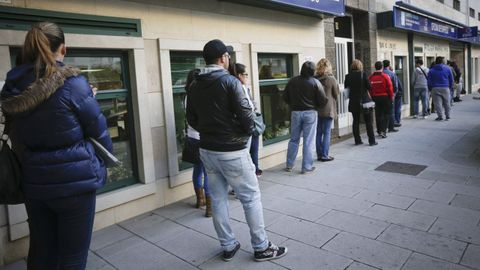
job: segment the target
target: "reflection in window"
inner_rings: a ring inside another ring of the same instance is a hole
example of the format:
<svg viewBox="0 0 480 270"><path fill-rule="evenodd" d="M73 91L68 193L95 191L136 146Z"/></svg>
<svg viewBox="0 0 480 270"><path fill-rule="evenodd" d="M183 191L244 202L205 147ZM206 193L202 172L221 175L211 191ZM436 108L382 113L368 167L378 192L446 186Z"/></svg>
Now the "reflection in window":
<svg viewBox="0 0 480 270"><path fill-rule="evenodd" d="M183 170L192 167L191 163L186 163L181 160L181 156L184 142L186 121L185 116L185 85L188 73L192 69L204 67L205 63L201 52L192 52L172 51L170 54L171 69L173 96L174 107L175 127L176 135L177 157L179 166L179 170Z"/></svg>
<svg viewBox="0 0 480 270"><path fill-rule="evenodd" d="M122 162L122 166L108 168L108 176L106 186L99 191L101 193L136 183L135 170L135 154L133 144L134 139L133 132L133 125L131 111L131 100L126 79L126 58L120 53L114 53L106 55L96 55L92 52L78 51L72 51L64 59L65 64L78 67L89 82L91 84L99 89L96 97L99 103L101 109L107 120L107 124L108 130L113 142L113 154Z"/></svg>
<svg viewBox="0 0 480 270"><path fill-rule="evenodd" d="M258 59L261 105L261 107L266 127L263 137L264 145L266 145L290 138L289 137L290 119L290 113L288 105L283 100L283 92L288 81L292 75L292 59L291 55L270 54L259 54Z"/></svg>

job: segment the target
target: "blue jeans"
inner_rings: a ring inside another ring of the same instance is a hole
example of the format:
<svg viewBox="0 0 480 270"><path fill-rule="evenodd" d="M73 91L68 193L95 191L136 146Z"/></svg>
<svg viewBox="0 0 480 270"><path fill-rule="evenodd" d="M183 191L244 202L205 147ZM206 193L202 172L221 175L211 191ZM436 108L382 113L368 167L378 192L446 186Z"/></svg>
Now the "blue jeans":
<svg viewBox="0 0 480 270"><path fill-rule="evenodd" d="M316 146L317 158L328 158L329 156L329 150L331 134L331 127L333 120L333 118L329 117L319 117L318 120L317 128L316 141Z"/></svg>
<svg viewBox="0 0 480 270"><path fill-rule="evenodd" d="M201 162L197 164L194 164L193 171L192 179L193 183L195 189L199 189L203 188L205 193L205 197L210 197L210 194L208 186L208 176L205 170L204 166L202 162ZM203 186L202 184L203 181Z"/></svg>
<svg viewBox="0 0 480 270"><path fill-rule="evenodd" d="M395 98L394 103L394 118L395 124L400 124L401 120L401 112L403 101L402 102L402 97L399 96Z"/></svg>
<svg viewBox="0 0 480 270"><path fill-rule="evenodd" d="M229 152L220 152L200 149L200 155L210 179L210 190L212 201L213 223L219 240L224 251L230 251L235 248L237 241L231 228L229 220L228 197L228 185L232 187L243 206L244 211L247 223L250 229L251 243L254 250L259 251L265 250L268 246L268 240L265 230L263 212L260 190L255 172L255 167L249 154L248 148L242 150Z"/></svg>
<svg viewBox="0 0 480 270"><path fill-rule="evenodd" d="M415 88L414 91L414 100L413 105L414 115L419 115L419 102L421 99L422 107L422 116L426 116L428 113L428 100L429 100L428 96L428 92L427 88Z"/></svg>
<svg viewBox="0 0 480 270"><path fill-rule="evenodd" d="M93 191L88 193L48 200L30 199L27 198L25 203L28 216L28 221L30 232L30 243L28 259L28 269L42 270L61 269L84 270L86 266L94 219L96 198L96 193Z"/></svg>
<svg viewBox="0 0 480 270"><path fill-rule="evenodd" d="M259 170L258 159L259 140L259 136L253 136L253 134L251 138L250 155L253 163L254 163L257 172Z"/></svg>
<svg viewBox="0 0 480 270"><path fill-rule="evenodd" d="M299 146L300 138L303 132L303 150L302 167L302 171L307 171L312 169L313 163L313 151L315 140L317 125L317 110L310 110L306 111L292 111L291 116L291 138L288 144L287 157L286 167L293 168L298 151Z"/></svg>

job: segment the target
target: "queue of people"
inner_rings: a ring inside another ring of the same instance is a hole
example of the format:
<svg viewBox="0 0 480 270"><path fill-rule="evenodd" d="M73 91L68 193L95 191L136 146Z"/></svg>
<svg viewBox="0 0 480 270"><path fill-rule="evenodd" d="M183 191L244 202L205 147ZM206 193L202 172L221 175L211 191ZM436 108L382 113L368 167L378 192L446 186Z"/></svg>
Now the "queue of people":
<svg viewBox="0 0 480 270"><path fill-rule="evenodd" d="M95 91L77 69L62 64L67 51L62 29L54 23L38 23L27 32L20 64L9 72L0 96L2 111L7 120L6 125L14 150L22 164L23 176L23 188L30 232L30 244L28 262L28 269L85 269L95 213L96 190L105 184L107 174L104 161L97 155L89 138L94 138L111 153L112 145L105 118L95 97ZM256 262L281 258L287 254L288 248L270 242L265 229L262 203L258 180L262 173L258 161L259 134L255 132L255 117L260 113L250 93L247 67L240 63L231 63L232 48L216 38L205 44L202 54L207 66L189 72L186 85L186 140L197 145L200 159L194 166L192 178L197 200L195 207L206 207L205 217L212 217L214 227L223 250L222 260L230 261L241 247L230 225L228 202L228 187L232 187L243 206ZM314 172L314 150L318 161L325 162L335 160L329 153L332 124L337 116L337 100L340 94L339 85L332 73L332 66L328 59L322 59L316 64L307 60L301 67L300 75L289 80L283 94L284 101L291 108L291 136L288 146L285 171L292 172L302 136L303 140L301 174ZM345 87L349 89L349 110L352 114L355 145L363 144L359 131L360 119L364 118L370 147L377 145L373 129L373 120L375 115L379 137L386 138L387 130L394 133L400 124L402 86L387 60L375 62L375 71L369 76L364 72L362 62L356 58L352 63L350 73L345 76ZM414 90L414 118L419 116L418 101L422 101L422 118L428 115L428 92L432 93L438 120L449 120L453 86L460 81L441 57L437 57L435 64L430 70L425 68L421 60L417 61L412 83Z"/></svg>

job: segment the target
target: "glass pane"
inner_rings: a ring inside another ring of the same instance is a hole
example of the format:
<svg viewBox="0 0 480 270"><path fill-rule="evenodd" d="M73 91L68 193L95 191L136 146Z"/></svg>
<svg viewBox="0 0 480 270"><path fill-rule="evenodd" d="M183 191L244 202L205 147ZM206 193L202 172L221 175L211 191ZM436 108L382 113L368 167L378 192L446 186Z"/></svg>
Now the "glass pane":
<svg viewBox="0 0 480 270"><path fill-rule="evenodd" d="M183 147L183 140L185 136L185 125L186 121L185 116L185 91L184 89L188 73L195 68L200 68L206 66L201 52L179 52L172 51L170 54L173 93L174 111L176 136L177 156L180 171L191 167L191 163L186 163L181 160L181 155Z"/></svg>
<svg viewBox="0 0 480 270"><path fill-rule="evenodd" d="M108 99L102 99L98 101L107 121L108 130L113 142L113 154L122 162L122 166L113 167L108 169L108 173L107 184L108 184L120 181L130 180L134 178L132 165L133 163L132 157L133 155L130 142L131 138L132 138L130 132L132 123L130 123L128 112L129 113L127 101L127 96Z"/></svg>
<svg viewBox="0 0 480 270"><path fill-rule="evenodd" d="M292 59L290 55L259 54L258 59L260 86L261 109L266 127L263 137L264 145L266 145L290 138L289 137L290 127L290 112L289 107L283 100L283 95L285 87L292 73Z"/></svg>
<svg viewBox="0 0 480 270"><path fill-rule="evenodd" d="M84 75L91 84L98 88L99 92L103 90L122 89L126 88L123 76L122 75L122 59L120 56L116 57L86 56L66 56L63 62L68 65L72 65L78 67L82 71L82 75Z"/></svg>

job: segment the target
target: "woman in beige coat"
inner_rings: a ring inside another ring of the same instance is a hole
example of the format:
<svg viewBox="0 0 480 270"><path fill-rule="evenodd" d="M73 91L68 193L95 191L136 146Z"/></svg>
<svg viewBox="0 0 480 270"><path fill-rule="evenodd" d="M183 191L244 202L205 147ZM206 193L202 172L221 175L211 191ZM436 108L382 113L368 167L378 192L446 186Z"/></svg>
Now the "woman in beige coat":
<svg viewBox="0 0 480 270"><path fill-rule="evenodd" d="M322 162L331 161L335 158L329 155L329 150L331 134L331 128L333 121L337 116L337 99L339 95L339 85L332 73L332 66L329 60L325 59L321 59L317 64L315 77L322 83L325 93L328 98L326 105L318 109L318 117L316 141L317 160Z"/></svg>

